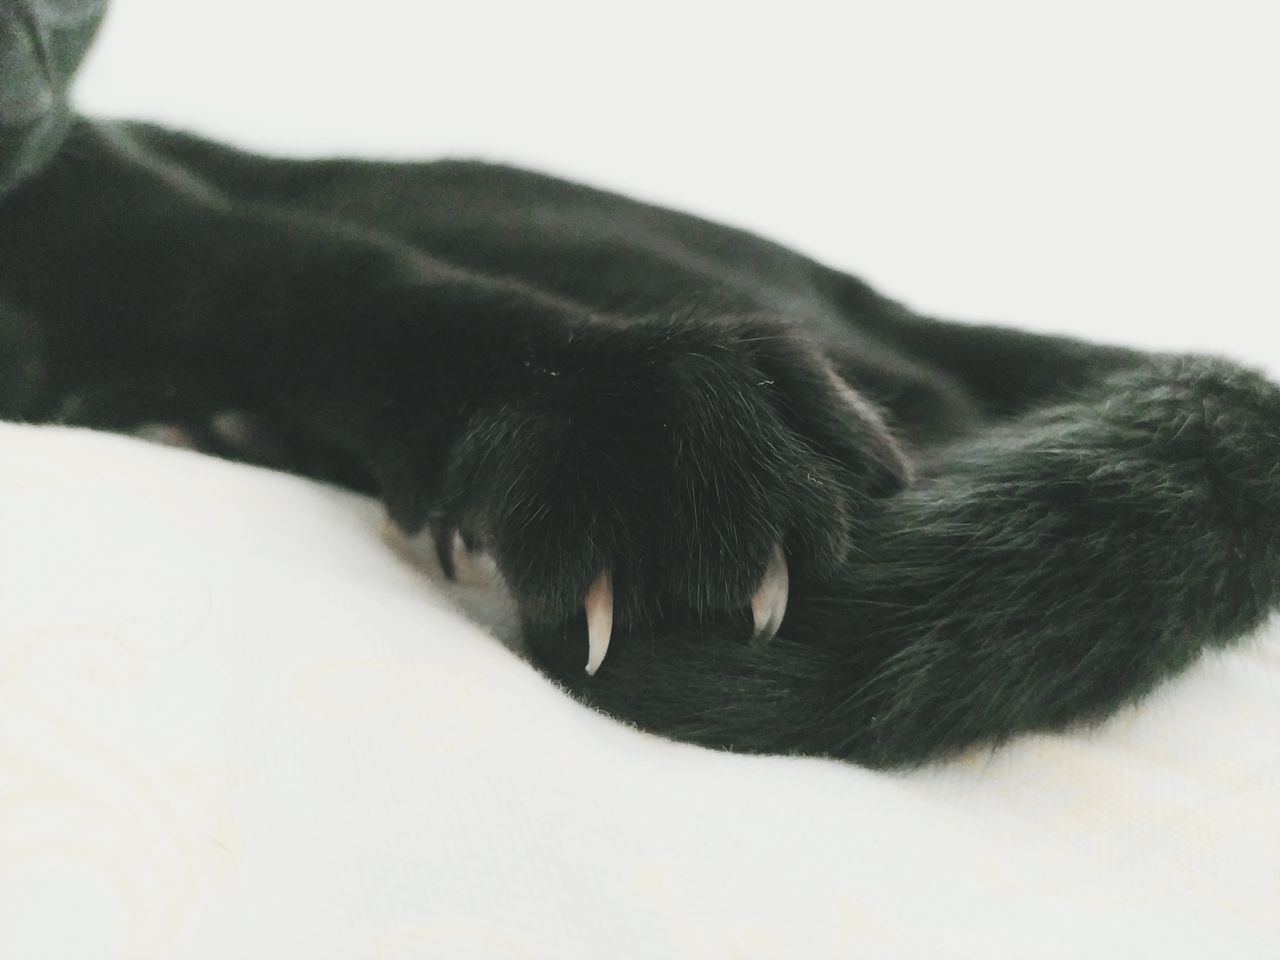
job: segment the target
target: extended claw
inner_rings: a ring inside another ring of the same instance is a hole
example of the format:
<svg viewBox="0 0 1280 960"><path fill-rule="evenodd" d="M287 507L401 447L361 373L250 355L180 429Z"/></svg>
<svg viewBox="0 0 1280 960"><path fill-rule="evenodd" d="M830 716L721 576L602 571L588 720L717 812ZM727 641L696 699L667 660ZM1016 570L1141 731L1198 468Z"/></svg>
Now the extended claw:
<svg viewBox="0 0 1280 960"><path fill-rule="evenodd" d="M460 536L456 530L450 528L440 521L431 524L430 530L439 566L446 578L452 581L457 579L456 564L456 559L461 542Z"/></svg>
<svg viewBox="0 0 1280 960"><path fill-rule="evenodd" d="M497 570L496 563L491 554L483 550L478 541L441 520L431 523L429 530L439 568L449 580L463 584L483 586L489 584L495 577ZM422 549L420 543L425 537L420 533L409 540L416 549Z"/></svg>
<svg viewBox="0 0 1280 960"><path fill-rule="evenodd" d="M613 619L613 594L610 574L606 569L597 579L588 590L584 603L587 622L589 649L586 672L589 676L594 676L606 656L611 638Z"/></svg>
<svg viewBox="0 0 1280 960"><path fill-rule="evenodd" d="M776 634L784 617L788 600L789 584L789 571L781 546L775 546L773 553L760 585L751 602L756 639L769 640Z"/></svg>

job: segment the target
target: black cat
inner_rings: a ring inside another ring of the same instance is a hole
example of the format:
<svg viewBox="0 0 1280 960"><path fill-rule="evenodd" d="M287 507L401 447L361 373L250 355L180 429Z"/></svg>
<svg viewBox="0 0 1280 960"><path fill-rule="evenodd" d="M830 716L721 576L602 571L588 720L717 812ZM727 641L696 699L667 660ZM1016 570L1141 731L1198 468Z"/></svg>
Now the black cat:
<svg viewBox="0 0 1280 960"><path fill-rule="evenodd" d="M64 89L102 7L23 0L0 10L0 416L127 430L155 421L179 425L203 447L376 493L404 531L433 530L447 571L455 536L491 552L520 604L535 661L582 700L666 736L741 750L831 755L876 765L916 762L954 748L1106 714L1193 660L1203 648L1246 635L1275 608L1280 577L1280 391L1259 376L1217 359L1159 356L917 316L852 278L743 232L532 173L476 163L305 162L258 157L152 126L96 123L67 110Z"/></svg>

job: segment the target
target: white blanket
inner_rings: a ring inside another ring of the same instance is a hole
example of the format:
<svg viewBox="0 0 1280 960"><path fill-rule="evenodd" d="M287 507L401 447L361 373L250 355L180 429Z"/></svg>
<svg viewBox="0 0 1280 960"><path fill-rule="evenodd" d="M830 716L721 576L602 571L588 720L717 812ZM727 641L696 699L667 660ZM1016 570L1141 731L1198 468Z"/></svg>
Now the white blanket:
<svg viewBox="0 0 1280 960"><path fill-rule="evenodd" d="M636 732L573 703L494 637L507 619L501 596L447 591L387 549L375 504L313 483L116 436L0 425L0 958L591 958L622 957L1271 958L1280 952L1280 633L1206 660L1146 702L1092 732L1033 737L910 774L884 774L831 762L742 757L678 745ZM458 613L461 602L491 625L484 630Z"/></svg>

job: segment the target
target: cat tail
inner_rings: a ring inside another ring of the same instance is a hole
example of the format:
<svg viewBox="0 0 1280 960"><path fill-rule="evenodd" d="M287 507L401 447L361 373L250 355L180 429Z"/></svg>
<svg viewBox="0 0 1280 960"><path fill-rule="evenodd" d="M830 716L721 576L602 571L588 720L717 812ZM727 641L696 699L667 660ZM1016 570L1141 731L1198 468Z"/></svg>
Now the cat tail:
<svg viewBox="0 0 1280 960"><path fill-rule="evenodd" d="M739 633L690 629L659 637L619 636L595 678L582 674L580 649L531 635L534 657L579 698L639 727L682 740L740 751L828 755L874 766L910 765L976 743L996 743L1024 731L1059 728L1082 718L1102 718L1193 662L1205 648L1225 645L1256 630L1280 600L1280 391L1260 376L1225 362L1200 357L1149 357L1127 370L1102 375L1090 388L1001 424L943 451L916 486L872 505L841 576L830 582L793 581L790 605L779 635L765 643L746 642Z"/></svg>

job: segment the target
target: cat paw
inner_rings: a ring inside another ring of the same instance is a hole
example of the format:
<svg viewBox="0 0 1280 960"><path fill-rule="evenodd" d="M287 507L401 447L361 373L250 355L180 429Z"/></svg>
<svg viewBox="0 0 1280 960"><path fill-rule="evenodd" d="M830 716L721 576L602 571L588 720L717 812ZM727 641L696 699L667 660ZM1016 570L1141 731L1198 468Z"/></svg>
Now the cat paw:
<svg viewBox="0 0 1280 960"><path fill-rule="evenodd" d="M895 492L909 480L909 465L876 410L835 374L816 347L783 324L755 320L696 325L657 324L584 332L549 355L530 358L520 383L471 412L426 498L406 478L384 491L391 515L410 534L419 526L431 532L445 574L454 572L458 545L489 553L530 625L564 625L566 634L586 632L588 674L601 667L611 639L659 623L740 620L744 636L771 637L783 623L792 573L815 578L832 573L855 541L858 512L869 499Z"/></svg>

